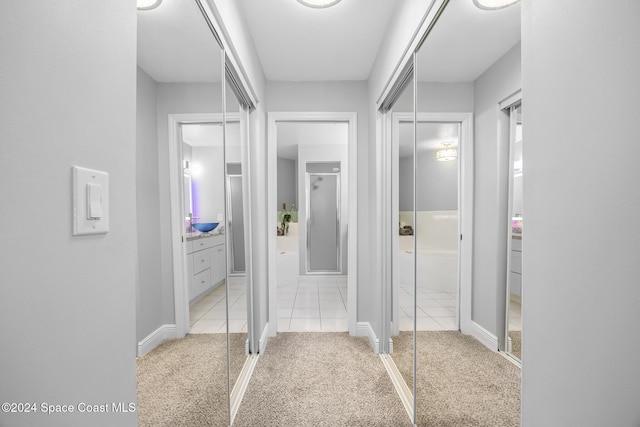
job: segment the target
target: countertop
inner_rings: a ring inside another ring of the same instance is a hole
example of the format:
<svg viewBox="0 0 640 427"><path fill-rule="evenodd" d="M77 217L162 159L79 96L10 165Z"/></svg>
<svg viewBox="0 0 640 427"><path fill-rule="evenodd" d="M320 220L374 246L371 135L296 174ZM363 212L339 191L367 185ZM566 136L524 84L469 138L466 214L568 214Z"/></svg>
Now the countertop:
<svg viewBox="0 0 640 427"><path fill-rule="evenodd" d="M224 233L211 233L193 232L189 232L191 233L186 233L186 239L187 241L191 241L200 239L213 237L218 236L224 236Z"/></svg>

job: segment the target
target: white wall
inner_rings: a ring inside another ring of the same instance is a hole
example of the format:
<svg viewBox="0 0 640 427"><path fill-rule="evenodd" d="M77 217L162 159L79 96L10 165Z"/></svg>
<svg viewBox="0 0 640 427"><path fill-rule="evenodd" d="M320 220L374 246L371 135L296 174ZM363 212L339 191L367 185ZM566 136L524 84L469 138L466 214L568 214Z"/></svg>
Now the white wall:
<svg viewBox="0 0 640 427"><path fill-rule="evenodd" d="M2 136L0 147L0 302L0 401L60 404L136 402L135 340L136 252L136 14L134 2L38 2L0 1L0 112ZM107 235L72 237L71 165L78 165L109 172L110 202L110 231ZM26 414L0 413L0 426L136 426L137 413L80 413L47 415L39 412Z"/></svg>
<svg viewBox="0 0 640 427"><path fill-rule="evenodd" d="M499 275L502 265L498 259L503 253L506 258L506 247L499 246L500 232L506 233L507 226L499 215L506 213L506 207L499 204L499 188L503 179L506 186L507 170L500 172L500 168L509 168L508 163L499 162L500 147L498 133L498 103L521 88L521 49L518 43L476 80L474 86L474 132L475 176L473 287L472 292L472 320L492 333L497 334L499 320L504 314L504 303L498 303L505 298L498 283L502 281Z"/></svg>
<svg viewBox="0 0 640 427"><path fill-rule="evenodd" d="M192 163L193 167L192 176L192 183L194 216L198 217L197 222L205 223L208 222L218 222L218 215L224 215L225 211L225 192L223 151L223 147L192 147Z"/></svg>
<svg viewBox="0 0 640 427"><path fill-rule="evenodd" d="M602 3L577 0L549 1L523 0L523 108L526 172L524 179L524 206L526 210L526 235L523 262L523 368L522 427L554 426L614 426L635 427L640 425L640 376L638 327L640 323L640 230L636 225L640 206L640 143L640 82L640 3L630 0ZM619 155L605 155L605 148L614 148Z"/></svg>
<svg viewBox="0 0 640 427"><path fill-rule="evenodd" d="M139 342L163 324L163 301L159 286L161 278L160 232L158 170L156 91L157 87L156 82L138 66L137 73L136 161L136 230L138 241L138 280L136 298L136 340Z"/></svg>
<svg viewBox="0 0 640 427"><path fill-rule="evenodd" d="M277 157L277 179L278 183L277 198L277 206L280 211L284 202L286 204L287 210L291 209L292 203L299 207L296 191L297 187L297 163L295 160Z"/></svg>

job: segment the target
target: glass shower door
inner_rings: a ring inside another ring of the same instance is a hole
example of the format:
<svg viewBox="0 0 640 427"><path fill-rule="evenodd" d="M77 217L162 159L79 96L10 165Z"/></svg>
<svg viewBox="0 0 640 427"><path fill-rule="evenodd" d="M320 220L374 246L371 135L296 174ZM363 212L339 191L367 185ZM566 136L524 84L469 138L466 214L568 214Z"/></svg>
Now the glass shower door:
<svg viewBox="0 0 640 427"><path fill-rule="evenodd" d="M336 274L341 273L340 212L340 163L335 161L330 163L307 163L306 183L307 201L307 273Z"/></svg>

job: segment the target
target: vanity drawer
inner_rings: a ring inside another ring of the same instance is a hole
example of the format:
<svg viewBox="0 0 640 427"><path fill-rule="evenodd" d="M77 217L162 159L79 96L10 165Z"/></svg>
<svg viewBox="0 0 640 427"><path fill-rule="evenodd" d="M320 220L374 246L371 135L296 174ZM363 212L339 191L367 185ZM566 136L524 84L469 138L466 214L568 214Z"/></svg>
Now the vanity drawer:
<svg viewBox="0 0 640 427"><path fill-rule="evenodd" d="M210 288L211 284L210 277L210 270L205 270L193 276L192 283L190 299L192 299L201 294L205 291Z"/></svg>
<svg viewBox="0 0 640 427"><path fill-rule="evenodd" d="M210 255L209 250L201 250L203 251L193 252L193 269L194 275L198 273L209 268L210 268Z"/></svg>
<svg viewBox="0 0 640 427"><path fill-rule="evenodd" d="M203 250L212 247L212 238L208 237L204 238L202 238L194 240L191 242L193 245L193 250L194 252Z"/></svg>

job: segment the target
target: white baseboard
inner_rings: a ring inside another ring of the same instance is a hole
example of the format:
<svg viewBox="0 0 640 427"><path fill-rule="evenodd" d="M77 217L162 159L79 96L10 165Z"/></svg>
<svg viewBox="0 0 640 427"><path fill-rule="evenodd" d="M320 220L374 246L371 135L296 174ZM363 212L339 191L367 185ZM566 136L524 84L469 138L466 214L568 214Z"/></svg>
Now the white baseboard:
<svg viewBox="0 0 640 427"><path fill-rule="evenodd" d="M138 347L137 356L142 357L143 356L163 342L163 341L176 338L177 329L175 324L166 324L161 326L138 343Z"/></svg>
<svg viewBox="0 0 640 427"><path fill-rule="evenodd" d="M380 354L380 349L379 340L369 322L358 322L356 325L356 331L355 336L364 336L368 337L371 346L375 354Z"/></svg>
<svg viewBox="0 0 640 427"><path fill-rule="evenodd" d="M253 372L258 361L260 355L251 355L248 356L235 384L231 392L230 399L230 425L232 425L244 395L246 391Z"/></svg>
<svg viewBox="0 0 640 427"><path fill-rule="evenodd" d="M260 337L259 344L259 354L263 354L266 348L269 337L269 324L267 321Z"/></svg>
<svg viewBox="0 0 640 427"><path fill-rule="evenodd" d="M493 351L498 351L498 340L496 336L483 327L477 323L471 320L471 335L487 347Z"/></svg>
<svg viewBox="0 0 640 427"><path fill-rule="evenodd" d="M410 390L393 360L389 354L380 354L381 360L405 408L410 419L413 419L413 415L414 411L413 406L414 401L413 398L413 392Z"/></svg>

